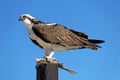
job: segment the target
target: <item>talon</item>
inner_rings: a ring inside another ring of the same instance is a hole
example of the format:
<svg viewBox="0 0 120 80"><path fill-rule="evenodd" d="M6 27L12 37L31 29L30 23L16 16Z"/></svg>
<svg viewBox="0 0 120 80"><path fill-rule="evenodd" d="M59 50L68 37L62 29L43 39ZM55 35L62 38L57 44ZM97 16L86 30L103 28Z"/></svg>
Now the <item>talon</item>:
<svg viewBox="0 0 120 80"><path fill-rule="evenodd" d="M44 58L47 58L45 59L55 61L56 59L52 57L48 56L44 56Z"/></svg>
<svg viewBox="0 0 120 80"><path fill-rule="evenodd" d="M36 58L36 62L38 63L43 59Z"/></svg>

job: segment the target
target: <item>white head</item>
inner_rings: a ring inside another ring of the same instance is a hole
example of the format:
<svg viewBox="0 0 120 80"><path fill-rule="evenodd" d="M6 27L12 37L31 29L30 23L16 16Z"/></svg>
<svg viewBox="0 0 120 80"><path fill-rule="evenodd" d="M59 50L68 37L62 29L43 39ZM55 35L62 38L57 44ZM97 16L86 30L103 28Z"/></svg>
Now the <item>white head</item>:
<svg viewBox="0 0 120 80"><path fill-rule="evenodd" d="M19 21L21 21L26 25L31 25L32 24L32 20L36 19L32 16L28 14L24 14L20 16Z"/></svg>

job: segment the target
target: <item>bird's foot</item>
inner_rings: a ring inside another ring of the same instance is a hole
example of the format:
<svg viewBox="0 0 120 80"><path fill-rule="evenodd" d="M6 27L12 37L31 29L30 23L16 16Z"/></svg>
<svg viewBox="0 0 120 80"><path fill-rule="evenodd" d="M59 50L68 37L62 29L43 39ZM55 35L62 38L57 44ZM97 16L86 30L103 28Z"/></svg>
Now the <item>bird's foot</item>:
<svg viewBox="0 0 120 80"><path fill-rule="evenodd" d="M36 63L38 63L43 59L38 58L34 59L36 60Z"/></svg>
<svg viewBox="0 0 120 80"><path fill-rule="evenodd" d="M49 61L55 61L56 59L52 57L46 56L42 57L45 58Z"/></svg>
<svg viewBox="0 0 120 80"><path fill-rule="evenodd" d="M44 57L40 59L41 58L36 58L36 63L45 62L43 61L51 62L56 61L56 59L52 57L46 56L44 56Z"/></svg>

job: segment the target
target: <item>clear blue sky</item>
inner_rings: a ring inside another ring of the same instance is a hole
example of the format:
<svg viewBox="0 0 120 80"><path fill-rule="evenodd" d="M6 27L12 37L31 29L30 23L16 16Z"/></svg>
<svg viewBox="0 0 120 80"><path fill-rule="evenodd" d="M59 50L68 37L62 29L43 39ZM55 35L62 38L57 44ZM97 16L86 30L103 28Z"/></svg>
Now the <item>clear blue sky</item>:
<svg viewBox="0 0 120 80"><path fill-rule="evenodd" d="M98 51L94 51L89 49L79 50L74 50L66 52L58 52L53 56L60 62L64 63L65 66L77 72L77 74L73 75L72 75L67 72L63 70L59 69L59 80L120 80L120 26L120 0L18 0L1 0L0 3L0 36L1 34L0 41L0 80L36 80L35 58L41 58L43 55L43 50L34 45L30 40L28 36L27 31L25 27L22 23L18 21L19 16L22 14L26 13L30 14L34 16L38 19L45 22L54 22L59 23L72 29L79 31L84 32L89 35L89 38L102 39L106 41L106 43L100 45L104 48L99 49Z"/></svg>

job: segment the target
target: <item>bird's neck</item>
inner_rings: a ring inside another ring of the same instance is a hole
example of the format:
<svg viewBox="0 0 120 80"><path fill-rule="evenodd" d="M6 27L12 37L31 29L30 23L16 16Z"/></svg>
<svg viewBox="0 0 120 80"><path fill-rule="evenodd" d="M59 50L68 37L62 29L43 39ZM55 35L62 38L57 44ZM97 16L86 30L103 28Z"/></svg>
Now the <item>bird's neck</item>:
<svg viewBox="0 0 120 80"><path fill-rule="evenodd" d="M25 25L28 31L31 29L34 24L28 19L25 19L23 22Z"/></svg>
<svg viewBox="0 0 120 80"><path fill-rule="evenodd" d="M25 24L26 27L29 32L32 28L33 24Z"/></svg>

